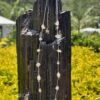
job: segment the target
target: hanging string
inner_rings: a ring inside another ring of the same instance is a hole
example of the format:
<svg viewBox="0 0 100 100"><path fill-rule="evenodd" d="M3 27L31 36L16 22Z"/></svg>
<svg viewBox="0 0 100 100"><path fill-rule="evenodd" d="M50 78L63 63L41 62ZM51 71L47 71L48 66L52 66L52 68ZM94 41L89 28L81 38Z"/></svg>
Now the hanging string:
<svg viewBox="0 0 100 100"><path fill-rule="evenodd" d="M46 20L47 24L46 32L48 35L50 31L49 30L49 14L50 10L48 5L47 14L47 22Z"/></svg>
<svg viewBox="0 0 100 100"><path fill-rule="evenodd" d="M41 30L39 36L39 46L37 50L37 61L36 65L37 69L37 74L38 88L39 96L39 100L41 100L41 95L42 91L41 84L41 77L40 73L41 75L40 70L41 64L40 60L41 50L41 46L40 45L43 39L43 33L46 28L46 33L49 33L49 25L48 27L49 23L48 25L49 21L48 23L49 19L48 20L49 16L49 12L48 1L50 0L46 0L44 11L43 20L41 27ZM59 90L59 80L61 76L60 69L60 55L62 52L60 48L60 43L61 42L57 42L57 51L56 49L57 53L57 63L56 61L57 65L57 73L56 74L57 80L55 88L56 92L55 90L55 95L54 100L57 100L57 98ZM58 41L62 38L61 32L59 32L59 12L58 14L59 10L58 5L58 0L56 0L56 22L55 23L56 33L55 37L57 40ZM45 27L46 13L47 15L47 22L46 20L47 24L47 28Z"/></svg>
<svg viewBox="0 0 100 100"><path fill-rule="evenodd" d="M60 55L62 52L62 50L60 48L60 43L61 42L57 42L57 71L56 75L57 79L55 90L56 90L55 95L55 96L54 100L57 100L57 98L59 90L60 86L59 88L59 80L61 76L60 69ZM57 40L58 41L62 38L62 35L60 31L59 30L59 10L58 6L60 6L58 4L59 0L56 0L56 24L55 22L56 29L56 33L55 37Z"/></svg>
<svg viewBox="0 0 100 100"><path fill-rule="evenodd" d="M40 14L40 4L39 0L37 0L37 14L38 18Z"/></svg>
<svg viewBox="0 0 100 100"><path fill-rule="evenodd" d="M57 51L57 74L56 72L57 81L55 89L56 90L55 95L55 99L53 100L57 100L57 97L59 89L59 81L61 76L60 69L60 55L62 52L59 45L58 44Z"/></svg>
<svg viewBox="0 0 100 100"><path fill-rule="evenodd" d="M50 0L46 0L45 8L44 11L43 20L41 28L45 28L45 26L44 23L45 25L46 13L48 5L48 1Z"/></svg>
<svg viewBox="0 0 100 100"><path fill-rule="evenodd" d="M39 96L39 100L41 100L41 95L42 91L41 84L41 75L40 70L41 64L40 60L41 50L41 46L40 46L43 39L43 32L45 29L45 24L44 26L45 22L46 14L48 4L48 0L46 0L46 2L44 10L43 21L41 26L41 30L39 36L39 46L37 50L37 60L36 64L37 70L37 76L38 88Z"/></svg>
<svg viewBox="0 0 100 100"><path fill-rule="evenodd" d="M58 11L59 13L58 4L58 0L56 0L56 21L58 21Z"/></svg>

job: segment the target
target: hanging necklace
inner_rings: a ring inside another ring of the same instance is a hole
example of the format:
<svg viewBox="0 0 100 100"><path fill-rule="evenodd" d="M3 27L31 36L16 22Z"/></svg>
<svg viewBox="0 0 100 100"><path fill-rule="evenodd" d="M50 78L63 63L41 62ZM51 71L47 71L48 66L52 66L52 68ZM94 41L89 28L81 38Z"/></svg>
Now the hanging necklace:
<svg viewBox="0 0 100 100"><path fill-rule="evenodd" d="M61 76L60 69L60 55L62 52L62 50L60 48L60 42L59 41L62 37L61 32L59 30L59 12L58 14L59 10L58 5L59 0L56 0L56 24L55 22L56 33L55 37L57 41L57 51L56 49L57 53L57 64L56 62L57 66L57 70L56 77L57 77L55 89L56 91L55 92L55 96L54 100L57 100L57 98L60 86L59 88L59 80Z"/></svg>
<svg viewBox="0 0 100 100"><path fill-rule="evenodd" d="M41 26L41 30L39 36L39 46L37 50L37 60L36 64L37 70L37 78L38 86L39 100L41 100L41 95L42 91L41 84L41 80L40 69L41 65L40 58L41 50L41 46L40 46L43 39L43 35L44 29L46 33L49 34L49 25L48 27L49 23L48 25L49 21L48 23L49 19L49 12L48 1L50 0L46 0L46 2L44 12L43 21ZM59 81L61 76L60 69L60 55L62 52L62 50L60 48L60 42L59 41L62 37L61 32L59 30L59 12L58 14L59 10L58 5L58 0L56 0L56 12L55 10L56 14L56 20L55 25L56 33L55 37L57 41L57 51L56 49L57 55L57 61L56 62L57 66L57 70L56 77L57 77L55 89L56 91L55 90L55 95L54 100L57 100L57 98L59 90ZM47 24L46 25L48 26L45 27L45 23L46 15L47 13L47 22L46 20Z"/></svg>
<svg viewBox="0 0 100 100"><path fill-rule="evenodd" d="M44 24L45 24L46 11L47 9L48 4L48 0L46 0L46 2L44 12L43 21L41 26L41 30L39 36L39 46L37 50L37 60L36 64L37 70L37 78L38 86L39 100L41 100L41 95L42 91L41 84L41 78L40 69L41 65L40 58L41 50L41 46L40 46L43 39L43 33L46 28Z"/></svg>
<svg viewBox="0 0 100 100"><path fill-rule="evenodd" d="M47 27L45 31L47 35L48 33L49 35L50 30L49 32L49 10L50 10L48 5L47 12L47 19L46 23Z"/></svg>

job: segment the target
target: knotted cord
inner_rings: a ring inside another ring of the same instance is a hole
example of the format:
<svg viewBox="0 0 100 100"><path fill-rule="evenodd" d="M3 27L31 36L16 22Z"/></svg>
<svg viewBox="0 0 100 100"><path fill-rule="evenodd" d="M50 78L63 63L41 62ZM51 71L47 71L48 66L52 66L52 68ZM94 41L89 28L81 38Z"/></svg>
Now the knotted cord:
<svg viewBox="0 0 100 100"><path fill-rule="evenodd" d="M57 71L56 76L57 78L56 82L57 80L56 84L55 91L56 89L55 96L54 100L57 100L57 98L59 90L60 86L59 88L59 80L61 76L60 69L60 63L61 65L60 60L60 55L62 52L62 50L60 48L60 43L61 42L57 42ZM56 12L55 10L56 14L56 20L55 27L56 25L55 29L56 27L56 33L55 37L57 40L58 41L62 38L62 35L59 29L59 7L58 9L59 3L58 5L59 1L60 0L56 0Z"/></svg>
<svg viewBox="0 0 100 100"><path fill-rule="evenodd" d="M40 69L41 65L40 58L41 50L41 46L40 46L43 39L43 32L46 28L44 24L45 24L46 13L48 5L48 0L46 0L46 2L44 10L43 21L41 26L41 30L39 36L39 46L37 50L37 60L36 64L37 70L37 76L38 88L39 96L39 100L41 100L41 95L42 91L41 84L41 80Z"/></svg>
<svg viewBox="0 0 100 100"><path fill-rule="evenodd" d="M46 28L46 33L49 33L49 25L48 27L49 23L48 25L49 21L48 23L49 19L48 20L49 16L49 10L48 1L50 0L46 0L44 11L43 20L41 27L41 30L39 36L39 46L37 50L37 60L36 64L37 70L37 76L38 88L39 96L39 100L41 100L41 95L42 91L41 84L41 79L40 70L41 64L40 60L41 50L41 46L40 46L43 39L43 33ZM61 76L60 69L60 63L61 65L60 60L60 55L62 52L62 50L60 48L60 44L59 40L63 39L62 38L62 35L59 29L59 10L58 6L59 0L56 0L56 7L55 11L56 17L55 27L56 31L55 37L57 41L57 51L56 49L57 55L57 63L56 61L57 67L57 74L56 72L57 81L56 79L57 83L56 81L55 91L56 89L55 93L54 100L57 100L58 96L59 88L59 80ZM47 17L47 22L46 20L47 24L47 29L45 26L46 15Z"/></svg>

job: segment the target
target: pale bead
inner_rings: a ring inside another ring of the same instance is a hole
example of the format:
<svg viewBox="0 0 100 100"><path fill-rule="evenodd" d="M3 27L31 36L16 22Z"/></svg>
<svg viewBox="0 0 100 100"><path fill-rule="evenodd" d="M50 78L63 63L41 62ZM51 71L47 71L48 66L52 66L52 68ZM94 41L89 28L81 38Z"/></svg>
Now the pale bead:
<svg viewBox="0 0 100 100"><path fill-rule="evenodd" d="M41 36L39 39L39 41L42 41L43 40Z"/></svg>
<svg viewBox="0 0 100 100"><path fill-rule="evenodd" d="M55 24L57 26L59 26L59 21L57 20Z"/></svg>
<svg viewBox="0 0 100 100"><path fill-rule="evenodd" d="M57 61L57 65L60 65L60 63L61 62Z"/></svg>
<svg viewBox="0 0 100 100"><path fill-rule="evenodd" d="M62 53L62 50L58 49L57 50L58 53Z"/></svg>
<svg viewBox="0 0 100 100"><path fill-rule="evenodd" d="M41 50L39 49L37 49L38 54Z"/></svg>
<svg viewBox="0 0 100 100"><path fill-rule="evenodd" d="M49 34L49 30L47 29L46 28L46 33Z"/></svg>
<svg viewBox="0 0 100 100"><path fill-rule="evenodd" d="M55 38L60 39L62 38L62 35L61 34L57 34L56 36L55 34Z"/></svg>
<svg viewBox="0 0 100 100"><path fill-rule="evenodd" d="M41 26L41 29L45 30L43 29L45 29L45 25L43 23Z"/></svg>
<svg viewBox="0 0 100 100"><path fill-rule="evenodd" d="M56 100L57 100L57 98L53 99Z"/></svg>
<svg viewBox="0 0 100 100"><path fill-rule="evenodd" d="M41 87L40 89L39 87L38 92L41 93L42 91Z"/></svg>
<svg viewBox="0 0 100 100"><path fill-rule="evenodd" d="M39 74L37 77L38 82L40 82L41 78L41 76Z"/></svg>
<svg viewBox="0 0 100 100"><path fill-rule="evenodd" d="M27 32L26 36L27 35L32 36L32 32Z"/></svg>
<svg viewBox="0 0 100 100"><path fill-rule="evenodd" d="M55 88L56 92L57 91L59 90L59 86L57 85Z"/></svg>
<svg viewBox="0 0 100 100"><path fill-rule="evenodd" d="M56 26L56 30L60 29L59 28L59 26Z"/></svg>
<svg viewBox="0 0 100 100"><path fill-rule="evenodd" d="M59 79L61 76L60 72L57 73L57 78Z"/></svg>
<svg viewBox="0 0 100 100"><path fill-rule="evenodd" d="M38 68L42 65L39 63L40 62L36 63L36 67L38 67Z"/></svg>

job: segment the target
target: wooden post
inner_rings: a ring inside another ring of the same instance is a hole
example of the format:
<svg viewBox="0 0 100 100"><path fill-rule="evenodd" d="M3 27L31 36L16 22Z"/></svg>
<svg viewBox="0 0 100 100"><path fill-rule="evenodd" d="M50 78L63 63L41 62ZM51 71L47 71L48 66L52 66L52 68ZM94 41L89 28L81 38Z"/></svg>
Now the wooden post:
<svg viewBox="0 0 100 100"><path fill-rule="evenodd" d="M63 85L64 83L63 88L67 89L64 91L66 91L66 95L64 100L71 100L71 21L70 12L68 11L69 12L65 12L61 13L60 18L61 18L60 21L61 25L60 23L61 27L60 25L62 31L65 36L65 40L62 44L63 49L64 51L64 55L62 56L63 58L63 62L62 66L65 66L62 68L64 76L63 81L64 79L63 83Z"/></svg>
<svg viewBox="0 0 100 100"><path fill-rule="evenodd" d="M40 29L40 25L42 24L44 8L46 0L37 0L34 5L34 7L33 11L30 11L25 14L21 16L17 19L17 32L16 36L17 50L18 72L18 76L19 94L19 100L39 100L38 88L37 83L36 76L37 78L37 70L35 65L36 65L37 58L37 54L36 50L37 50L39 44L38 39L38 37ZM42 89L42 99L40 100L52 100L54 99L56 80L56 70L57 72L56 65L57 55L55 51L55 50L57 47L56 41L54 36L55 34L55 24L54 26L55 20L55 0L49 0L49 9L50 7L49 19L50 35L48 35L44 33L44 39L41 45L42 49L41 56L41 62L42 64L41 69L42 83L41 81ZM59 84L60 86L60 90L58 96L58 100L71 100L71 27L70 16L70 12L65 12L61 13L61 1L59 0L59 12L60 28L64 37L64 38L61 43L61 47L63 52L61 56L61 69L60 67L61 73L61 79ZM32 35L27 35L27 32L23 34L22 33L23 28L25 28L25 27L30 30L31 33L32 31Z"/></svg>
<svg viewBox="0 0 100 100"><path fill-rule="evenodd" d="M3 28L0 24L0 43L3 37Z"/></svg>

